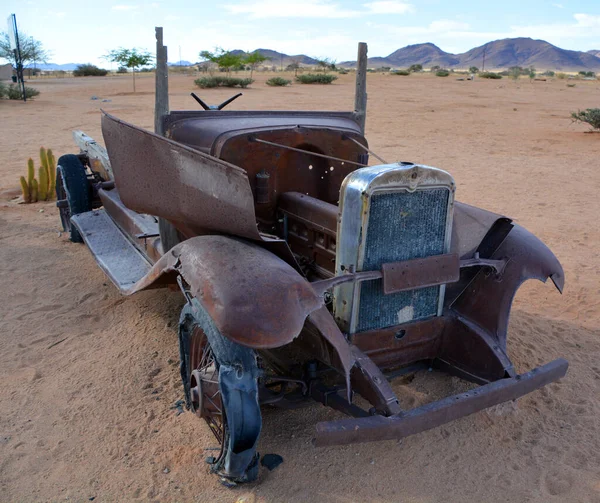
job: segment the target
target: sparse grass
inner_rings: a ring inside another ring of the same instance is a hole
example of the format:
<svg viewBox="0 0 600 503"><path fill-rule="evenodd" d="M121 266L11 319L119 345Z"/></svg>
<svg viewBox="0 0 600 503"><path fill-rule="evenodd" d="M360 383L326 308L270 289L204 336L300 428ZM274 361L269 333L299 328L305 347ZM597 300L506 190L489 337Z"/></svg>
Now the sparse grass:
<svg viewBox="0 0 600 503"><path fill-rule="evenodd" d="M7 89L6 87L5 93L7 98L13 100L23 100L23 94L20 85L11 84ZM27 99L32 99L41 93L37 89L25 86L25 95Z"/></svg>
<svg viewBox="0 0 600 503"><path fill-rule="evenodd" d="M562 72L559 72L555 74L556 78L562 80L566 79L568 76L567 74Z"/></svg>
<svg viewBox="0 0 600 503"><path fill-rule="evenodd" d="M394 75L397 75L406 76L410 75L410 71L406 70L397 70L391 73Z"/></svg>
<svg viewBox="0 0 600 503"><path fill-rule="evenodd" d="M288 85L291 84L291 80L285 79L281 77L273 77L266 81L266 85L272 86L276 86L283 87Z"/></svg>
<svg viewBox="0 0 600 503"><path fill-rule="evenodd" d="M327 74L317 74L307 73L309 74L298 75L296 78L297 81L303 84L331 84L335 80L337 80L338 76Z"/></svg>
<svg viewBox="0 0 600 503"><path fill-rule="evenodd" d="M450 73L449 71L445 70L439 70L434 74L438 77L448 77Z"/></svg>
<svg viewBox="0 0 600 503"><path fill-rule="evenodd" d="M497 74L499 73L489 72L483 72L478 74L480 78L489 79L501 79L502 77L502 75Z"/></svg>
<svg viewBox="0 0 600 503"><path fill-rule="evenodd" d="M208 77L203 77L195 80L194 82L197 87L203 88L230 87L230 88L237 87L246 88L255 81L249 78L237 78L231 77L213 76Z"/></svg>
<svg viewBox="0 0 600 503"><path fill-rule="evenodd" d="M578 123L587 123L593 128L591 129L600 131L600 108L589 108L585 110L580 110L577 112L572 112L571 115L572 121Z"/></svg>

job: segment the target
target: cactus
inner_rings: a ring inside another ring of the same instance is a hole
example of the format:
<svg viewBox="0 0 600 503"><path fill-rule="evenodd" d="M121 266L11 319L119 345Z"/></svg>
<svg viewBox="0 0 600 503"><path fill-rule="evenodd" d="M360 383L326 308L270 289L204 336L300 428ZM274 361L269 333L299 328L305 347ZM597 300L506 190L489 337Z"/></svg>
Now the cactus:
<svg viewBox="0 0 600 503"><path fill-rule="evenodd" d="M38 183L35 177L32 181L31 190L31 202L37 202L38 200Z"/></svg>
<svg viewBox="0 0 600 503"><path fill-rule="evenodd" d="M41 147L39 153L41 165L38 169L38 176L39 180L36 180L34 162L30 157L27 162L27 177L20 177L20 182L23 195L23 199L25 203L33 203L39 201L53 200L54 199L56 178L56 160L51 150Z"/></svg>
<svg viewBox="0 0 600 503"><path fill-rule="evenodd" d="M47 167L40 166L38 170L39 184L39 201L46 201L48 198L48 174Z"/></svg>
<svg viewBox="0 0 600 503"><path fill-rule="evenodd" d="M48 189L48 200L52 200L55 194L56 174L56 160L51 149L47 149L47 154L49 182Z"/></svg>
<svg viewBox="0 0 600 503"><path fill-rule="evenodd" d="M21 187L22 191L23 199L25 203L29 203L31 202L31 198L29 188L27 181L24 176L21 176L20 179Z"/></svg>
<svg viewBox="0 0 600 503"><path fill-rule="evenodd" d="M28 176L27 183L28 181L28 186L31 190L33 180L34 180L35 175L34 168L34 163L33 159L30 158L28 161Z"/></svg>
<svg viewBox="0 0 600 503"><path fill-rule="evenodd" d="M48 168L48 161L46 149L44 147L40 147L40 152L39 152L41 164L47 171Z"/></svg>

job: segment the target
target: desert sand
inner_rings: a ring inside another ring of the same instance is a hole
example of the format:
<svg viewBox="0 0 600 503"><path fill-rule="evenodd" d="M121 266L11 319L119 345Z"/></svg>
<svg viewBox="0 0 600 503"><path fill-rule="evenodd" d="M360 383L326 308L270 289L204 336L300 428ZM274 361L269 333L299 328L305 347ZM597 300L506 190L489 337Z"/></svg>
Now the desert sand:
<svg viewBox="0 0 600 503"><path fill-rule="evenodd" d="M179 292L156 290L123 299L101 271L85 247L71 242L61 230L55 203L20 205L12 200L29 156L36 158L40 145L52 148L57 156L75 151L70 132L79 128L100 141L100 108L139 126L153 129L153 75L140 76L136 95L127 76L33 81L42 94L32 103L0 101L0 501L92 501L345 502L600 502L600 134L586 134L587 126L570 124L570 111L600 106L600 82L580 82L569 88L564 81L464 81L415 75L408 77L371 74L368 78L367 136L372 149L388 161L412 161L440 167L455 175L458 200L508 215L543 239L561 260L566 274L566 289L562 297L550 283L530 282L521 288L514 304L509 331L509 352L519 372L562 356L571 361L567 377L512 404L494 408L403 440L324 449L310 445L315 423L336 416L319 404L293 412L265 409L259 452L282 454L285 463L272 472L262 469L258 483L231 490L222 487L203 461L216 444L206 425L190 413L177 415L172 405L184 396L179 376L176 326L183 299ZM266 87L268 75L258 74L255 83L231 109L349 110L353 104L353 75L344 75L331 86ZM442 374L421 372L394 385L406 408L467 389L462 381ZM197 109L189 93L194 90L208 102L217 103L232 94L232 90L195 90L192 77L175 74L170 80L171 109ZM94 95L111 101L89 100Z"/></svg>

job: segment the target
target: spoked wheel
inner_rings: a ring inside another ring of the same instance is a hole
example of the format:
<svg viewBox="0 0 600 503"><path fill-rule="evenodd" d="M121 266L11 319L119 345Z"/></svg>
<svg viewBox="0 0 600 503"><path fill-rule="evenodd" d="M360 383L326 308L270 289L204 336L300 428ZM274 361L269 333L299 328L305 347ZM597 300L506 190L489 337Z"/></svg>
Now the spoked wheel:
<svg viewBox="0 0 600 503"><path fill-rule="evenodd" d="M258 473L258 455L256 447L262 424L258 396L258 370L254 351L233 342L220 333L207 313L195 298L182 309L179 328L181 374L184 386L187 407L198 416L205 420L220 445L219 456L207 458L213 473L219 474L226 486L256 480Z"/></svg>
<svg viewBox="0 0 600 503"><path fill-rule="evenodd" d="M77 156L72 154L60 156L57 165L56 187L57 201L57 206L59 209L61 222L64 231L70 233L70 240L74 242L81 242L83 241L78 231L71 223L71 216L92 210L92 202L90 186L85 168Z"/></svg>

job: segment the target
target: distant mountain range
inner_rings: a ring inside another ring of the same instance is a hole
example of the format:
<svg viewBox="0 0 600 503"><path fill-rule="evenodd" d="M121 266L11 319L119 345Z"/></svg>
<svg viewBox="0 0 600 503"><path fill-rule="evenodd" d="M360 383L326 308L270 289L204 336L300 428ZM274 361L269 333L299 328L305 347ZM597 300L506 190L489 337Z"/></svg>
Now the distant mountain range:
<svg viewBox="0 0 600 503"><path fill-rule="evenodd" d="M426 43L411 45L398 49L385 57L373 57L368 59L368 67L373 68L388 66L394 68L406 68L414 64L421 64L426 69L436 65L450 69L468 69L471 65L482 69L485 52L485 69L505 69L513 66L534 67L538 70L580 71L584 70L600 72L600 50L576 51L562 49L542 40L536 40L529 38L510 38L490 42L460 54L447 53L432 43ZM303 54L297 55L289 55L272 50L263 48L255 50L270 59L265 64L284 68L290 64L297 63L302 66L314 66L318 64L317 59ZM78 65L74 63L62 64L36 64L41 70L58 70L73 71ZM190 66L197 64L182 60L168 63L171 66ZM355 67L356 61L346 61L337 64L343 67ZM248 55L247 51L233 50L233 54Z"/></svg>
<svg viewBox="0 0 600 503"><path fill-rule="evenodd" d="M300 55L289 55L268 49L257 49L251 52L257 52L270 59L263 64L266 65L283 66L284 68L290 64L296 63L307 66L313 66L318 64L317 59L302 54ZM246 56L250 53L240 50L233 50L232 53L238 55Z"/></svg>
<svg viewBox="0 0 600 503"><path fill-rule="evenodd" d="M591 50L587 52L566 50L555 46L545 41L528 38L512 38L493 41L460 54L447 53L432 43L410 45L395 51L386 57L374 57L368 59L368 67L375 68L385 66L396 68L404 68L414 64L422 64L424 68L438 65L445 68L467 69L471 66L482 68L485 52L485 69L504 69L514 66L528 67L533 65L536 69L547 70L574 71L588 70L600 71L600 50ZM351 67L355 66L355 60L339 63L340 66Z"/></svg>

